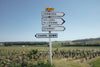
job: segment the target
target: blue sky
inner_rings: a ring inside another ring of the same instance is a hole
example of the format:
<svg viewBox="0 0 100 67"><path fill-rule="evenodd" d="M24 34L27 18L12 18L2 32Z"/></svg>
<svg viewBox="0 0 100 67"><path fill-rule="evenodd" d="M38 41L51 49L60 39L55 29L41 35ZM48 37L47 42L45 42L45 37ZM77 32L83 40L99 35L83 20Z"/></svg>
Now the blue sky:
<svg viewBox="0 0 100 67"><path fill-rule="evenodd" d="M41 27L42 27L41 22L41 11L45 11L46 6L47 7L51 7L55 8L55 12L64 12L65 14L65 16L63 18L66 22L62 25L66 27L66 29L65 31L51 32L54 33L58 33L58 38L51 39L53 40L51 41L61 41L72 40L88 38L93 38L100 37L100 4L100 0L0 0L0 42L11 41L48 41L48 38L35 38L34 34L35 35L37 33L48 33L46 32L42 32Z"/></svg>

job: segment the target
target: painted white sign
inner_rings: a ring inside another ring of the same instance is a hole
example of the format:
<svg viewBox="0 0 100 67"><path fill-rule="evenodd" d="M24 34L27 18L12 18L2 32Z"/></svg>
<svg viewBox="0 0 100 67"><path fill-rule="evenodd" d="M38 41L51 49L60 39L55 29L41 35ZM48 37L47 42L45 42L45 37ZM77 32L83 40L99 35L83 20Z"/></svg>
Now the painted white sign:
<svg viewBox="0 0 100 67"><path fill-rule="evenodd" d="M64 31L65 29L65 27L63 26L53 26L49 27L47 26L43 26L42 29L42 31Z"/></svg>
<svg viewBox="0 0 100 67"><path fill-rule="evenodd" d="M65 21L61 18L42 18L42 25L62 25Z"/></svg>
<svg viewBox="0 0 100 67"><path fill-rule="evenodd" d="M56 33L38 33L34 36L37 38L57 38L58 36L58 34Z"/></svg>
<svg viewBox="0 0 100 67"><path fill-rule="evenodd" d="M45 16L58 17L63 17L65 15L64 12L42 12L41 15L45 17Z"/></svg>

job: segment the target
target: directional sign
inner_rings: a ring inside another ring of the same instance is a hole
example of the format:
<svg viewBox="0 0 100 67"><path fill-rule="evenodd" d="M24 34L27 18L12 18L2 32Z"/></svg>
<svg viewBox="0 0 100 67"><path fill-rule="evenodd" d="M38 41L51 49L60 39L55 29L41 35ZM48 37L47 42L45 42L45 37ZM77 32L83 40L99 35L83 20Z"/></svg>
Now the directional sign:
<svg viewBox="0 0 100 67"><path fill-rule="evenodd" d="M54 8L45 8L46 11L54 11Z"/></svg>
<svg viewBox="0 0 100 67"><path fill-rule="evenodd" d="M61 18L42 18L42 25L62 25L65 21Z"/></svg>
<svg viewBox="0 0 100 67"><path fill-rule="evenodd" d="M65 29L65 27L63 26L53 26L49 27L47 26L43 26L42 29L42 31L64 31Z"/></svg>
<svg viewBox="0 0 100 67"><path fill-rule="evenodd" d="M65 15L64 12L43 12L40 14L44 17L46 16L57 17L63 17Z"/></svg>
<svg viewBox="0 0 100 67"><path fill-rule="evenodd" d="M49 33L51 34L47 33L38 33L34 36L37 38L57 38L58 36L58 34L56 33Z"/></svg>

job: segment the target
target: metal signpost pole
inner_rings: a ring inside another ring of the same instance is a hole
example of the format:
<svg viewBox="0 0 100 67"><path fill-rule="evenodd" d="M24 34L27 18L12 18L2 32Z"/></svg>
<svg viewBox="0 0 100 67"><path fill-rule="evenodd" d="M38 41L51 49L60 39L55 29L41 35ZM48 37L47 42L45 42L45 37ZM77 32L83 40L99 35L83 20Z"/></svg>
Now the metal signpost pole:
<svg viewBox="0 0 100 67"><path fill-rule="evenodd" d="M50 63L52 66L52 42L50 36L49 39L49 46L50 58ZM49 31L49 34L51 34L51 31ZM51 16L48 16L49 19ZM48 26L51 27L51 25ZM48 12L50 12L49 10Z"/></svg>
<svg viewBox="0 0 100 67"><path fill-rule="evenodd" d="M52 66L52 42L50 36L49 39L49 46L50 58L50 63ZM51 8L46 8L45 10L49 12L54 11L54 7L53 9ZM48 18L51 18L51 16L48 16ZM49 27L51 27L51 24L49 24ZM49 31L49 34L51 34L51 31Z"/></svg>
<svg viewBox="0 0 100 67"><path fill-rule="evenodd" d="M50 36L49 39L49 46L50 58L50 63L52 66L52 42ZM45 10L49 12L54 11L54 8L46 8ZM49 31L49 36L51 33L51 31ZM48 18L51 18L51 16L48 16ZM51 24L49 24L49 27L51 27Z"/></svg>
<svg viewBox="0 0 100 67"><path fill-rule="evenodd" d="M50 62L52 66L52 42L50 37L49 39L49 45L50 57ZM49 34L51 34L51 31L49 31Z"/></svg>

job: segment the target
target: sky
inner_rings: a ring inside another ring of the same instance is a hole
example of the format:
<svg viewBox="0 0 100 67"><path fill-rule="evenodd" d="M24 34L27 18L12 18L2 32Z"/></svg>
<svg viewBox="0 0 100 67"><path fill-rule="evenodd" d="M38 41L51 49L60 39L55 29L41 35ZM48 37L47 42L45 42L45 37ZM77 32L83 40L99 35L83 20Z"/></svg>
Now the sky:
<svg viewBox="0 0 100 67"><path fill-rule="evenodd" d="M49 33L47 32L42 32L41 17L42 19L41 12L46 10L44 9L50 7L55 9L54 12L64 12L66 16L62 17L66 22L61 26L63 26L67 29L64 31L54 31L51 33L58 33L58 38L52 38L52 41L62 41L73 40L80 39L91 38L95 38L100 37L100 0L0 0L0 42L24 41L47 41L50 39L46 38L36 38L35 35L37 33Z"/></svg>

